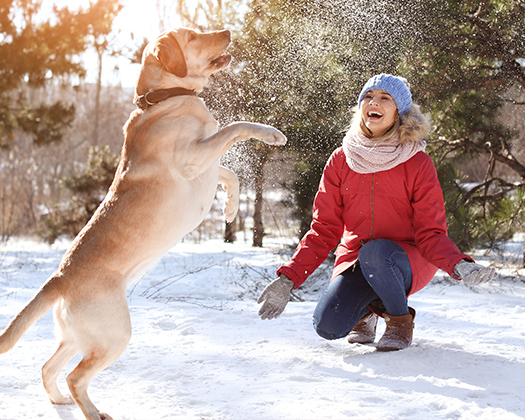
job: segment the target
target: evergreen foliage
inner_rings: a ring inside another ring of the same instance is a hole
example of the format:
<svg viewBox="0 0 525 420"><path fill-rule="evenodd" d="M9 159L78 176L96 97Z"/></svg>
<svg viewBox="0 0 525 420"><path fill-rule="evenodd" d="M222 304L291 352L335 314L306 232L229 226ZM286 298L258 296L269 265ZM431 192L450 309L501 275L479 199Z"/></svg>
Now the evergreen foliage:
<svg viewBox="0 0 525 420"><path fill-rule="evenodd" d="M425 36L423 47L407 50L404 67L416 83L416 90L431 112L435 125L429 148L440 171L448 212L449 234L464 252L481 246L492 248L505 241L522 228L524 217L522 200L525 183L525 162L519 150L524 148L525 141L517 130L503 124L501 110L504 104L512 103L517 104L525 89L525 5L518 1L465 1L447 0L443 2L427 2L431 10L439 10L440 14L429 14L427 18L432 24ZM476 161L485 174L477 179L466 179L459 168L466 168Z"/></svg>
<svg viewBox="0 0 525 420"><path fill-rule="evenodd" d="M513 230L504 229L492 219L502 215L509 202L519 206L519 190L525 179L525 167L513 152L525 141L516 137L516 132L501 123L501 104L518 101L509 92L522 92L525 85L525 7L522 1L398 0L360 0L349 2L344 0L297 2L251 0L248 5L242 32L233 45L233 72L215 81L229 97L227 110L216 107L223 116L267 122L283 130L289 139L287 147L295 152L295 178L282 183L292 192L296 218L300 221L299 238L310 226L312 204L324 164L333 150L340 145L361 87L370 76L383 72L405 76L411 82L414 98L432 116L435 127L427 147L437 165L445 164L444 168L454 167L476 159L486 166L486 177L467 181L491 186L473 191L463 188L462 174L457 171L453 196L446 195L450 234L465 251L481 244L494 245L510 236ZM506 183L496 178L497 169L506 165L515 175ZM517 229L519 213L509 211L517 221L509 225ZM453 176L448 171L440 169L440 176Z"/></svg>

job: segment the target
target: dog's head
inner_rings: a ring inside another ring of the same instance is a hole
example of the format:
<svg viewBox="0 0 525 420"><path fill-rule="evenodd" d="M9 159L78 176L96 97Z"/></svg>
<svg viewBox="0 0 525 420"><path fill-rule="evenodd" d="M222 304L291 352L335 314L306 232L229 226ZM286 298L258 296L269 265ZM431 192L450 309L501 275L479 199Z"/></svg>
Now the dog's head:
<svg viewBox="0 0 525 420"><path fill-rule="evenodd" d="M142 58L142 65L136 88L136 95L142 95L151 90L175 87L182 87L192 90L201 91L208 81L210 75L228 66L231 60L231 56L224 53L230 42L230 31L226 30L206 33L200 33L190 28L179 28L162 33L159 37L145 48Z"/></svg>

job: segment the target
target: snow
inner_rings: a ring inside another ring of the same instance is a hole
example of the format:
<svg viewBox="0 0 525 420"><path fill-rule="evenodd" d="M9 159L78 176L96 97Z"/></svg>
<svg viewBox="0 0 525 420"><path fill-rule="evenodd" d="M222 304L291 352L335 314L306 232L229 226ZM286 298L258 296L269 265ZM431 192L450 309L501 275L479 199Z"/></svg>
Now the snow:
<svg viewBox="0 0 525 420"><path fill-rule="evenodd" d="M169 419L315 419L416 420L525 419L525 282L517 269L501 269L502 276L489 285L470 287L450 279L441 271L429 286L410 298L410 303L417 311L413 345L406 350L388 353L376 352L373 345L350 345L344 340L327 341L317 336L312 327L311 317L321 288L327 286L322 271L297 295L303 299L290 303L282 317L265 322L258 318L256 298L264 286L273 279L276 268L290 257L285 244L265 238L266 248L256 249L243 242L228 245L214 239L200 244L182 243L173 248L149 274L129 289L129 301L134 333L127 349L116 362L94 378L90 386L90 396L99 409L120 420ZM49 312L29 330L12 351L0 356L0 420L39 419L84 420L77 406L53 406L48 400L40 380L40 368L57 347L52 316ZM4 327L55 269L68 244L67 240L52 246L22 239L9 242L0 248L0 329ZM79 360L78 356L59 377L59 386L66 393L65 376ZM380 322L378 334L385 326Z"/></svg>

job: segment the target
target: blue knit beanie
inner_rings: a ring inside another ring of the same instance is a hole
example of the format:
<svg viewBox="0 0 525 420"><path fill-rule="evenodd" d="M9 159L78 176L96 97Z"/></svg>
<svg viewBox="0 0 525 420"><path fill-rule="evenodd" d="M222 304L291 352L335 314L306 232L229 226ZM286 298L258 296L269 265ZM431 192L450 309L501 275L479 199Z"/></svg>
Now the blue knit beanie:
<svg viewBox="0 0 525 420"><path fill-rule="evenodd" d="M362 101L367 92L373 89L379 89L385 91L394 99L400 116L404 115L410 111L412 103L412 97L408 83L405 79L388 74L381 74L373 77L367 81L360 94L358 104L360 109Z"/></svg>

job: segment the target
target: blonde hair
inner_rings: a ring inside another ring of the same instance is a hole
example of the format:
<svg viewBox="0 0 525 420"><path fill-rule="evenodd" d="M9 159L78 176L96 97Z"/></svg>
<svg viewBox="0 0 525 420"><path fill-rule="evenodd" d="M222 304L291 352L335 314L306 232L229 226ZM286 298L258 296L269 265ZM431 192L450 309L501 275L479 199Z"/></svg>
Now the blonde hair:
<svg viewBox="0 0 525 420"><path fill-rule="evenodd" d="M422 113L419 105L412 103L411 109L400 120L399 115L396 110L396 119L393 125L382 135L377 137L373 137L372 133L365 125L361 115L360 108L356 106L352 109L353 115L349 129L354 130L363 135L378 142L387 141L399 138L399 143L415 142L424 139L430 130L431 126L431 121L429 116Z"/></svg>

